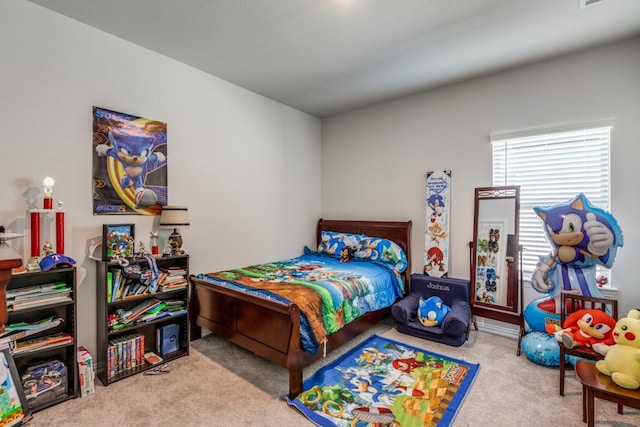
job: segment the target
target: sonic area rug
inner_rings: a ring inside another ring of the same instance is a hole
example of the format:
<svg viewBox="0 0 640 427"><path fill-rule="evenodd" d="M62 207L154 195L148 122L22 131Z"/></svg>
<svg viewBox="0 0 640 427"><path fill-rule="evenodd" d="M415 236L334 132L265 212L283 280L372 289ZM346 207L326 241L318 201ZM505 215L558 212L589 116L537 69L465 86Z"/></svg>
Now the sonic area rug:
<svg viewBox="0 0 640 427"><path fill-rule="evenodd" d="M432 426L445 427L451 424L479 371L479 365L447 357L378 336L373 335L359 345L320 370L304 382L302 393L292 400L287 398L288 403L302 412L310 421L319 426L354 427L382 426L397 427Z"/></svg>

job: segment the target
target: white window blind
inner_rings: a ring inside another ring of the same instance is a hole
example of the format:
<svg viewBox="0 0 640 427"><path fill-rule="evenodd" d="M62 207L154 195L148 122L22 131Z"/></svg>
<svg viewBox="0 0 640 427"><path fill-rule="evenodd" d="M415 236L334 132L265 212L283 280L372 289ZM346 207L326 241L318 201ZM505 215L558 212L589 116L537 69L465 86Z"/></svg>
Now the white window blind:
<svg viewBox="0 0 640 427"><path fill-rule="evenodd" d="M608 211L610 204L610 134L611 126L593 128L540 133L509 137L491 137L493 152L493 182L494 186L511 185L520 185L520 243L523 247L523 279L529 282L540 256L550 254L551 248L543 229L541 221L532 209L536 206L548 206L566 202L579 193L584 193L593 205ZM609 274L603 269L602 273Z"/></svg>

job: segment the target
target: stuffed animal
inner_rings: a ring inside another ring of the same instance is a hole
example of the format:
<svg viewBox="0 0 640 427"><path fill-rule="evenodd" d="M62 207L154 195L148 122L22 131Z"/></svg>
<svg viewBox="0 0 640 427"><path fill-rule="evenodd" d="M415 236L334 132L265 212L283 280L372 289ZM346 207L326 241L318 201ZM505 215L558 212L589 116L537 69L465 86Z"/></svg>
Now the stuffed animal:
<svg viewBox="0 0 640 427"><path fill-rule="evenodd" d="M341 256L340 261L346 263L348 262L352 259L357 248L352 246L344 246L341 250L340 254Z"/></svg>
<svg viewBox="0 0 640 427"><path fill-rule="evenodd" d="M450 307L445 304L439 296L433 296L426 299L420 297L418 308L418 317L421 324L426 327L439 326L450 311Z"/></svg>
<svg viewBox="0 0 640 427"><path fill-rule="evenodd" d="M544 329L553 336L567 348L572 348L585 347L590 348L604 356L607 348L615 343L612 332L617 321L607 313L601 310L593 309L582 309L574 312L565 319L562 329L552 324L547 324Z"/></svg>
<svg viewBox="0 0 640 427"><path fill-rule="evenodd" d="M632 309L625 318L621 318L616 324L613 333L615 344L608 349L604 359L597 362L596 367L600 372L611 377L612 381L621 387L628 389L636 389L640 387L640 310Z"/></svg>

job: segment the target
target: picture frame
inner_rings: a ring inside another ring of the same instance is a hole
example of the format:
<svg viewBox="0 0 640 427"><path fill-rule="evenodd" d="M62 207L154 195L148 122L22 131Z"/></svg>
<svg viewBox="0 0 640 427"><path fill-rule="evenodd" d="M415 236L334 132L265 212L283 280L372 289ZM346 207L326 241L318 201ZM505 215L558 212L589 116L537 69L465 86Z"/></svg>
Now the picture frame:
<svg viewBox="0 0 640 427"><path fill-rule="evenodd" d="M133 257L135 253L135 224L103 224L102 243L102 261L109 261L113 259L117 256L122 256L128 258Z"/></svg>
<svg viewBox="0 0 640 427"><path fill-rule="evenodd" d="M0 413L0 424L4 426L18 426L28 422L32 419L32 412L24 393L20 375L18 371L9 348L5 346L0 352L0 384L0 399L8 404L2 406L2 410Z"/></svg>

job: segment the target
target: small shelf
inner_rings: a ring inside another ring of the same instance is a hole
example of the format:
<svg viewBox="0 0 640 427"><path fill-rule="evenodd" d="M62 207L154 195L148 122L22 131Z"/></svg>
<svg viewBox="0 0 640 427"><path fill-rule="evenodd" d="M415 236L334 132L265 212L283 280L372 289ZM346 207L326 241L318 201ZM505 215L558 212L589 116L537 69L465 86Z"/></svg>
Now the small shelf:
<svg viewBox="0 0 640 427"><path fill-rule="evenodd" d="M189 316L190 290L189 286L122 298L112 301L107 301L108 278L111 271L112 278L114 272L122 267L116 262L106 261L97 261L97 322L98 348L96 358L97 377L106 385L143 372L156 366L145 362L123 370L109 374L110 367L113 366L113 350L118 346L118 342L131 341L130 347L125 350L121 350L126 358L140 358L140 353L154 352L163 358L164 362L171 361L189 354ZM180 300L186 312L177 315L164 317L146 322L135 323L113 330L109 323L109 318L121 310L129 310L148 299L158 299L163 301ZM157 352L157 338L158 332L162 327L171 324L179 324L178 351L164 355ZM185 271L184 278L188 279L189 255L180 255L169 257L160 256L154 258L159 270L177 267ZM146 259L136 259L135 262L140 264L144 268L147 263ZM138 347L142 337L144 341L144 348Z"/></svg>
<svg viewBox="0 0 640 427"><path fill-rule="evenodd" d="M23 322L28 323L34 323L50 317L58 317L63 320L59 325L33 334L17 341L17 343L28 340L64 333L71 337L71 341L50 344L26 350L12 354L17 369L21 377L30 367L56 360L63 363L66 369L66 390L61 390L46 392L28 402L32 411L36 412L67 400L77 397L78 387L76 321L77 311L77 294L76 271L75 267L64 267L46 271L30 272L13 275L7 286L8 291L40 285L59 282L64 282L69 289L71 299L67 301L58 301L9 311L7 324Z"/></svg>

